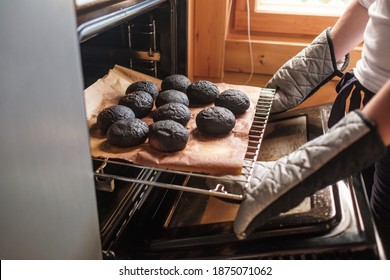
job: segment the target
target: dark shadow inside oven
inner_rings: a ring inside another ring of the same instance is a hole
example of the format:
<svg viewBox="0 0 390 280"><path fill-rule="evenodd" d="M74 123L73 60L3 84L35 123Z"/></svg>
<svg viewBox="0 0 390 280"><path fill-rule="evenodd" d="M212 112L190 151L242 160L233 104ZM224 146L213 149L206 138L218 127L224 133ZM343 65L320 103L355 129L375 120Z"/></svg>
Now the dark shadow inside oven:
<svg viewBox="0 0 390 280"><path fill-rule="evenodd" d="M117 64L157 78L162 79L169 75L174 73L187 74L187 32L186 3L180 1L174 5L177 10L177 27L176 34L174 34L171 25L171 6L167 3L159 6L144 14L139 15L122 24L116 26L91 38L80 45L85 89L104 75ZM172 42L176 42L176 46L172 49Z"/></svg>

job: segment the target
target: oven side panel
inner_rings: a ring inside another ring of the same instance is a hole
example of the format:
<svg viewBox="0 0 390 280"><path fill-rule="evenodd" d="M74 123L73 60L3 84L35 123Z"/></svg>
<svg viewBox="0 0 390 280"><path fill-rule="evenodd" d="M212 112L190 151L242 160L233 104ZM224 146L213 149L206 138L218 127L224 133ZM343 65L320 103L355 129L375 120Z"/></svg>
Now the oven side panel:
<svg viewBox="0 0 390 280"><path fill-rule="evenodd" d="M0 259L101 259L101 251L95 192L92 173L91 157L89 151L88 132L83 97L82 76L74 4L73 0L43 1L16 0L0 2L0 58L1 64L0 87L0 251Z"/></svg>

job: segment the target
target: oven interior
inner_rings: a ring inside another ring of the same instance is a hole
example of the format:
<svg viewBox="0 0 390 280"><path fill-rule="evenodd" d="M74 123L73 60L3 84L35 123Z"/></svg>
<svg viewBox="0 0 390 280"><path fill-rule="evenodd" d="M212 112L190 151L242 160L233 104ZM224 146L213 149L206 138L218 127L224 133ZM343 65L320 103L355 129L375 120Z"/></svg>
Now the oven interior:
<svg viewBox="0 0 390 280"><path fill-rule="evenodd" d="M80 38L81 42L81 53L85 87L87 87L103 76L116 65L120 65L160 79L161 79L173 73L187 75L187 1L147 1L121 1L124 2L139 2L145 6L125 20L119 18L116 23L110 28L105 28L103 32L100 32L84 35L83 30L85 23L80 24L80 35L87 38ZM79 11L79 18L87 17L80 11ZM97 11L103 8L96 7ZM88 13L93 15L96 11ZM91 19L92 22L97 19Z"/></svg>

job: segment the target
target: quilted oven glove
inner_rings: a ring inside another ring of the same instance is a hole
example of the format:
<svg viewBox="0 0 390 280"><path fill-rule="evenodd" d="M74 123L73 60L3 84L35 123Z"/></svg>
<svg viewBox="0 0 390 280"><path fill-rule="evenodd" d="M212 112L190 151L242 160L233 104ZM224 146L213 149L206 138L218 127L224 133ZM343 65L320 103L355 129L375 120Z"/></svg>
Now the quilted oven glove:
<svg viewBox="0 0 390 280"><path fill-rule="evenodd" d="M342 77L342 73L346 68L349 62L349 55L346 55L343 61L337 63L335 59L332 40L330 34L330 28L327 28L305 48L295 56L285 63L273 76L266 86L268 88L276 88L276 94L272 105L271 112L276 113L282 112L293 108L301 103L307 98L314 93L323 85L337 75Z"/></svg>
<svg viewBox="0 0 390 280"><path fill-rule="evenodd" d="M240 205L239 210L234 222L234 231L239 239L243 239L257 228L263 225L271 218L298 206L306 197L325 187L362 170L385 155L387 149L379 136L373 123L366 118L361 111L357 110L350 113L346 116L327 133L308 142L292 153L281 158L275 162L270 163L265 169L260 167L254 170L253 178Z"/></svg>

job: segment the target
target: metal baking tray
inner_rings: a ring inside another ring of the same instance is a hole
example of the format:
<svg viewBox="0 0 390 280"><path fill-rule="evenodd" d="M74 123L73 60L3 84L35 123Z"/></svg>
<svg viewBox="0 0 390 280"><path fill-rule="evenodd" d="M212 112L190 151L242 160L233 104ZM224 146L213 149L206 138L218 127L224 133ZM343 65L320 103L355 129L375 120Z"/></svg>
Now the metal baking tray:
<svg viewBox="0 0 390 280"><path fill-rule="evenodd" d="M206 189L202 186L198 185L197 181L187 181L185 185L168 184L157 180L137 178L115 174L110 172L106 166L127 166L140 171L145 170L153 171L155 174L163 172L175 175L182 175L194 178L199 178L204 180L209 179L213 179L217 180L221 177L191 172L169 170L138 165L129 162L110 159L93 158L94 162L98 163L94 173L98 188L111 190L113 181L119 181L135 183L141 186L146 185L187 192L222 198L230 201L234 201L238 202L242 201L245 195L245 188L248 186L251 179L255 163L259 156L260 148L263 138L265 129L270 115L270 111L274 96L276 90L263 88L262 87L258 101L256 105L256 110L253 122L250 130L247 150L243 161L241 176L235 176L233 180L244 187L242 189L238 189L233 193L226 191L221 184L216 185L216 189Z"/></svg>

